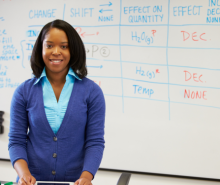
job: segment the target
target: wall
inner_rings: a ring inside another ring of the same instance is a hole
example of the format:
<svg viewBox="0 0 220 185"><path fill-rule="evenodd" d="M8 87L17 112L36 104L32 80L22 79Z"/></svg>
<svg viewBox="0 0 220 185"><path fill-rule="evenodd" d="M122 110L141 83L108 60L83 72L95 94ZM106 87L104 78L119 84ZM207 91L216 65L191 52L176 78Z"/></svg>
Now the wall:
<svg viewBox="0 0 220 185"><path fill-rule="evenodd" d="M145 184L152 185L219 185L220 183L220 182L212 181L198 180L181 178L167 177L148 175L144 175L132 174L129 184L130 185L147 185ZM121 173L117 172L113 172L103 171L99 170L96 175L95 179L92 181L93 185L116 185ZM0 180L5 181L16 181L14 180L16 177L16 173L12 166L10 162L2 161L0 161Z"/></svg>

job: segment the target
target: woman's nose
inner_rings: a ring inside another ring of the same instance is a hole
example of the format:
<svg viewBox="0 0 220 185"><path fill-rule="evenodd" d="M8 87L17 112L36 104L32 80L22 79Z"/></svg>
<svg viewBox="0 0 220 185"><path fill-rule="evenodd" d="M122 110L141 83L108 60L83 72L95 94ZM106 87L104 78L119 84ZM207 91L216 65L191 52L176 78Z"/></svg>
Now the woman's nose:
<svg viewBox="0 0 220 185"><path fill-rule="evenodd" d="M58 46L56 48L55 46L52 54L57 55L61 54Z"/></svg>

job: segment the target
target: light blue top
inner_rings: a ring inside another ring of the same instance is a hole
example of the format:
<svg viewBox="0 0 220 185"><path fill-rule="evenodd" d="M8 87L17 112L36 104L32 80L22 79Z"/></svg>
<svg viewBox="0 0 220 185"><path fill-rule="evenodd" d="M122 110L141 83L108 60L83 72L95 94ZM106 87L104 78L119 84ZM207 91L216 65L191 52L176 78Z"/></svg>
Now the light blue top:
<svg viewBox="0 0 220 185"><path fill-rule="evenodd" d="M74 72L70 67L68 73L66 76L66 81L64 86L61 92L58 103L55 94L51 85L46 75L46 72L45 67L40 77L35 83L34 85L38 83L41 79L42 88L43 90L43 95L44 107L47 119L54 133L57 134L58 131L63 120L65 114L74 84L76 78L79 80L81 80Z"/></svg>

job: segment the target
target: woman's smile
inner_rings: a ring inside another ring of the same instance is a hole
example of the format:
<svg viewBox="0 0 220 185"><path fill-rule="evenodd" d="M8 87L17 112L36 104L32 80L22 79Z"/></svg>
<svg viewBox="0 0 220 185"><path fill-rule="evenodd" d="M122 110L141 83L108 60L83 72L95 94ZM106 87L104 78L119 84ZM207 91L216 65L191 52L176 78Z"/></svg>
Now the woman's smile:
<svg viewBox="0 0 220 185"><path fill-rule="evenodd" d="M57 65L61 64L63 61L63 59L49 59L52 64Z"/></svg>

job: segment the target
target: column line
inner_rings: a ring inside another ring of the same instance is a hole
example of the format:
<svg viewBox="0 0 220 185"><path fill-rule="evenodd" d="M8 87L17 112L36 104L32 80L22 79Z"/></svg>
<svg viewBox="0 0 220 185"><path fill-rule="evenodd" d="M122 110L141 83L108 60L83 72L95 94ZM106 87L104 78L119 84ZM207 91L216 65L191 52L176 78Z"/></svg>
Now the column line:
<svg viewBox="0 0 220 185"><path fill-rule="evenodd" d="M169 25L170 11L170 0L168 0L168 16L167 31L167 38L166 53L166 57L167 67L168 81L168 102L169 116L169 120L171 119L170 116L170 94L169 79L169 70L168 55L168 50L169 36Z"/></svg>
<svg viewBox="0 0 220 185"><path fill-rule="evenodd" d="M63 19L64 21L65 9L66 3L65 5L64 3L63 15Z"/></svg>
<svg viewBox="0 0 220 185"><path fill-rule="evenodd" d="M122 93L122 111L124 114L124 98L123 83L123 73L122 66L121 51L121 19L122 5L122 0L120 0L120 15L119 30L119 44L120 58L121 73L121 79Z"/></svg>

